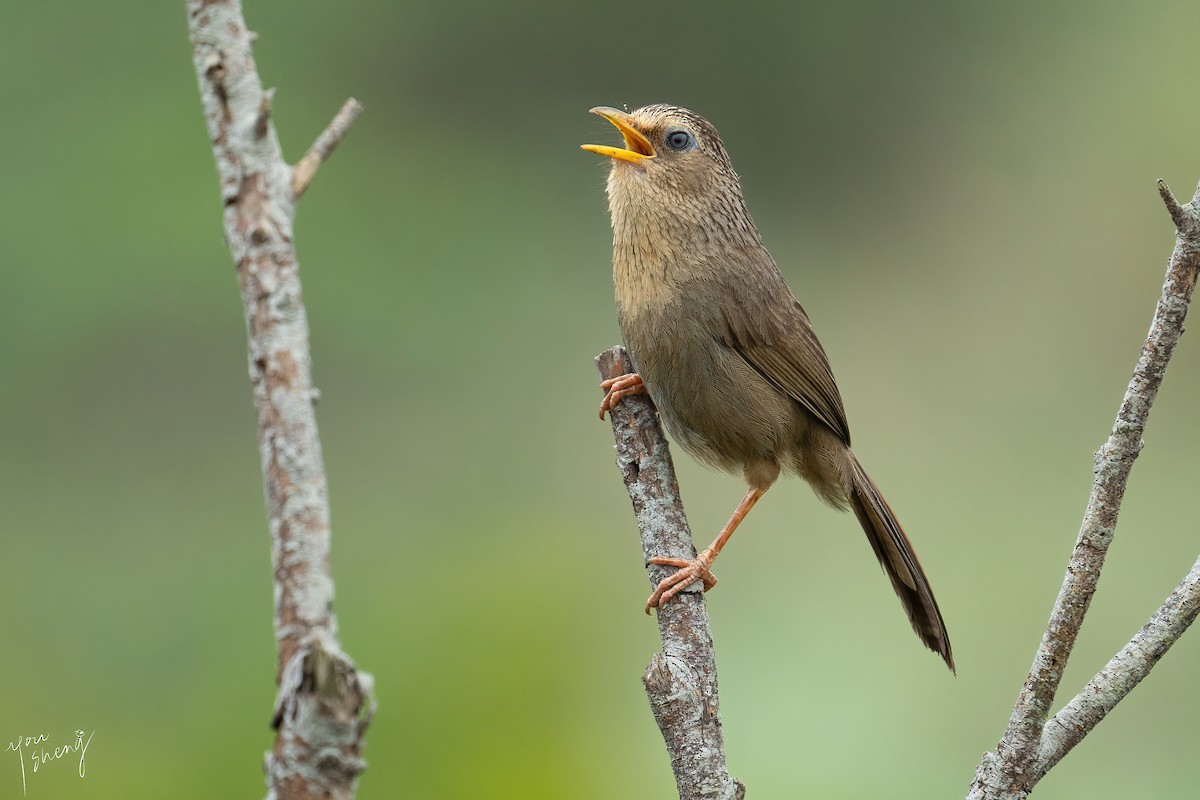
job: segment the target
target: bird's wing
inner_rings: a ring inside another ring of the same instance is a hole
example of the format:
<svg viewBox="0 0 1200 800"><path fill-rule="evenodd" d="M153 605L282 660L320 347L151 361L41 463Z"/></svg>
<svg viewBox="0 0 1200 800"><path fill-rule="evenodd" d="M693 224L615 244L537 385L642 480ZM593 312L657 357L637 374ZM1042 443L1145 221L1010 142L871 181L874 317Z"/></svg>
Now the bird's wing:
<svg viewBox="0 0 1200 800"><path fill-rule="evenodd" d="M723 309L724 324L721 339L765 379L781 392L789 396L808 410L849 445L850 438L842 400L826 356L801 305L780 281L778 301L766 304L750 302L740 297L731 297ZM751 316L751 309L757 309L757 313Z"/></svg>

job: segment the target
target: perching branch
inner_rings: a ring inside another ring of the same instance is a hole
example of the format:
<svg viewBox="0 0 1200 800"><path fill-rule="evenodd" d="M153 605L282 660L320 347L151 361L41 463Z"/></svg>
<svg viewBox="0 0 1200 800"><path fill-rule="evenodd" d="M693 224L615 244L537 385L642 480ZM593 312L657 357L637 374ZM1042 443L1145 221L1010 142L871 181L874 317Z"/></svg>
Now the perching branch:
<svg viewBox="0 0 1200 800"><path fill-rule="evenodd" d="M351 100L295 172L285 163L271 120L272 93L263 89L251 51L253 36L246 28L239 0L187 0L189 29L202 103L220 179L226 237L237 268L248 331L250 375L258 418L258 439L272 543L279 688L272 722L278 733L273 751L265 761L270 798L352 798L362 769L362 737L374 709L370 675L358 671L338 643L329 560L330 535L327 487L314 413L316 393L311 380L307 321L302 299L292 232L296 200L357 113L357 103Z"/></svg>
<svg viewBox="0 0 1200 800"><path fill-rule="evenodd" d="M667 747L681 800L739 800L745 796L745 787L728 773L723 746L715 657L706 604L698 582L657 611L663 649L653 657L643 677L650 704ZM616 442L617 462L633 504L651 587L655 586L674 569L647 563L654 556L694 559L696 554L680 498L669 449L649 399L644 395L623 398L610 413ZM596 360L602 380L633 372L624 348L616 347L599 355Z"/></svg>
<svg viewBox="0 0 1200 800"><path fill-rule="evenodd" d="M1114 537L1120 507L1130 470L1142 447L1142 435L1165 371L1183 330L1183 324L1194 291L1200 259L1200 185L1189 204L1181 206L1161 180L1157 186L1177 229L1176 243L1169 262L1161 298L1109 438L1096 455L1095 479L1083 523L1058 597L1028 677L1018 697L1009 725L995 752L984 755L967 798L978 800L1005 800L1026 797L1039 779L1094 727L1147 673L1195 618L1200 605L1198 565L1134 639L1047 725L1047 718L1069 656L1094 593L1109 545Z"/></svg>

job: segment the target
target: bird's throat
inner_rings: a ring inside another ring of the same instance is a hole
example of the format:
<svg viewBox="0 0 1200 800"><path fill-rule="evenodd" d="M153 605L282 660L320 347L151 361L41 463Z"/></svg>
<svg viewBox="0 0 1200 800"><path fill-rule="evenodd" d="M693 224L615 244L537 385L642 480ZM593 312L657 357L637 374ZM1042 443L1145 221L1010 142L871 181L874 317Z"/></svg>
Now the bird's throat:
<svg viewBox="0 0 1200 800"><path fill-rule="evenodd" d="M663 242L635 219L625 219L621 225L614 214L613 277L617 305L623 314L635 315L662 308L677 298L679 293L679 254L667 247L663 247Z"/></svg>
<svg viewBox="0 0 1200 800"><path fill-rule="evenodd" d="M682 240L673 229L678 222L664 215L661 208L646 204L647 194L628 184L641 180L640 176L629 175L625 165L615 165L607 185L613 233L613 277L617 305L623 314L635 315L648 310L660 309L677 296L681 267L688 257L680 252L676 244Z"/></svg>

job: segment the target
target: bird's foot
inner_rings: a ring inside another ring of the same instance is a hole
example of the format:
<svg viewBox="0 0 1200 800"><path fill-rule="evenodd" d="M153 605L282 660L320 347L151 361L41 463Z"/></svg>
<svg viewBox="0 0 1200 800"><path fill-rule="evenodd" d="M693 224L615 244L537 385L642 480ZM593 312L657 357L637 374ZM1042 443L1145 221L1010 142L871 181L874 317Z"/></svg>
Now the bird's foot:
<svg viewBox="0 0 1200 800"><path fill-rule="evenodd" d="M629 373L603 381L599 387L608 390L600 405L599 416L602 421L605 417L606 412L614 408L617 403L624 397L638 394L645 393L646 389L640 375L636 373Z"/></svg>
<svg viewBox="0 0 1200 800"><path fill-rule="evenodd" d="M646 613L650 614L652 608L657 607L661 608L672 598L698 580L703 581L703 591L707 592L717 584L717 578L711 573L710 568L716 555L711 548L707 548L693 560L662 557L651 558L649 563L658 565L679 567L678 571L661 581L647 601L645 608Z"/></svg>

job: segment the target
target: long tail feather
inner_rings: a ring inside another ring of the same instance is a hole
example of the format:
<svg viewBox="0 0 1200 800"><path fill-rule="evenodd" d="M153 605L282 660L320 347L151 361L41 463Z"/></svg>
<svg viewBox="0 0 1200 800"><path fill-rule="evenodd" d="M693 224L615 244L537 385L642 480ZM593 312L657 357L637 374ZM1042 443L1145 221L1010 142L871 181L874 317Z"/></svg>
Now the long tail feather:
<svg viewBox="0 0 1200 800"><path fill-rule="evenodd" d="M941 655L952 672L956 670L945 625L932 591L911 544L882 494L855 457L851 455L851 505L863 528L877 557L887 574L915 631L928 648Z"/></svg>

